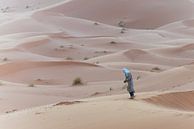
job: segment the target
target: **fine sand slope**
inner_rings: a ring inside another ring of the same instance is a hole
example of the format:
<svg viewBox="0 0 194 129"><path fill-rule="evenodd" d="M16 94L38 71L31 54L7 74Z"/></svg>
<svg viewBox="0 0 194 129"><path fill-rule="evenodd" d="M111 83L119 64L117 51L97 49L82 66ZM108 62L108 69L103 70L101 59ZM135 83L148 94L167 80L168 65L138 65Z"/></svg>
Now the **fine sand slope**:
<svg viewBox="0 0 194 129"><path fill-rule="evenodd" d="M184 58L184 59L188 58L189 59L193 59L194 57L194 53L193 48L194 50L194 44L192 43L184 45L182 45L173 47L156 49L151 50L151 51L159 54L165 56L180 58Z"/></svg>
<svg viewBox="0 0 194 129"><path fill-rule="evenodd" d="M117 70L109 70L99 66L92 64L84 63L80 62L64 61L65 62L59 61L61 62L54 61L50 62L46 61L40 62L29 62L25 61L27 62L19 62L3 64L0 67L0 75L1 79L12 82L22 83L29 84L33 84L52 85L56 85L67 84L71 85L73 81L76 77L81 77L86 83L92 81L110 81L113 79L117 79L122 77L122 74ZM93 73L91 76L89 73L91 69ZM98 76L98 75L104 75L99 77Z"/></svg>
<svg viewBox="0 0 194 129"><path fill-rule="evenodd" d="M34 0L19 0L21 1L13 0L1 0L0 3L1 12L3 13L12 12L28 11L35 10L41 8L46 7L50 5L55 4L64 0L38 0L40 1Z"/></svg>
<svg viewBox="0 0 194 129"><path fill-rule="evenodd" d="M189 65L179 67L162 72L161 73L156 75L150 76L137 82L138 88L139 89L148 91L155 90L159 90L169 89L177 87L179 87L188 83L190 83L194 81L193 78L194 73L194 69L193 64Z"/></svg>
<svg viewBox="0 0 194 129"><path fill-rule="evenodd" d="M160 95L148 98L145 99L146 102L152 103L158 105L160 105L164 107L174 108L176 109L188 111L194 111L194 105L193 101L194 93L193 91L188 91L186 92L178 92L162 94Z"/></svg>
<svg viewBox="0 0 194 129"><path fill-rule="evenodd" d="M168 57L176 53L171 54L164 56L157 53L153 53L153 52L140 49L129 49L131 50L127 50L112 54L110 54L106 56L94 58L89 60L89 62L97 62L95 61L102 62L125 62L123 61L127 62L144 63L153 64L157 64L169 66L178 66L191 63L194 61L193 59L178 58L174 57ZM169 49L167 48L168 49L163 49L165 50ZM167 54L166 51L165 54ZM188 50L190 49L189 47Z"/></svg>
<svg viewBox="0 0 194 129"><path fill-rule="evenodd" d="M194 7L191 1L189 0L175 1L177 0L162 0L164 1L158 0L120 0L122 1L114 0L105 0L107 1L101 0L92 1L90 0L73 0L68 2L50 9L48 10L62 13L67 16L76 17L84 19L87 19L104 23L113 25L118 26L119 22L123 24L120 24L130 28L142 28L146 29L149 28L153 28L173 22L180 20L186 19L194 16L192 12L194 11Z"/></svg>
<svg viewBox="0 0 194 129"><path fill-rule="evenodd" d="M62 129L66 128L77 129L77 128L84 129L108 129L106 128L119 129L117 128L128 129L130 126L134 129L155 129L153 128L180 129L186 128L190 129L193 128L194 124L193 125L194 116L193 112L188 112L169 109L155 106L148 103L143 102L139 99L135 100L128 100L126 95L120 95L122 96L103 97L96 99L87 99L79 101L62 102L55 104L47 106L30 109L14 113L7 115L1 116L0 121L0 128L9 129L13 128L18 129L34 128L39 129L51 129L55 128ZM179 100L179 94L176 95L169 95L171 99L174 97ZM153 99L155 104L159 103L163 100L157 99ZM189 106L188 99L187 102L181 104L185 106ZM188 97L192 95L189 92Z"/></svg>

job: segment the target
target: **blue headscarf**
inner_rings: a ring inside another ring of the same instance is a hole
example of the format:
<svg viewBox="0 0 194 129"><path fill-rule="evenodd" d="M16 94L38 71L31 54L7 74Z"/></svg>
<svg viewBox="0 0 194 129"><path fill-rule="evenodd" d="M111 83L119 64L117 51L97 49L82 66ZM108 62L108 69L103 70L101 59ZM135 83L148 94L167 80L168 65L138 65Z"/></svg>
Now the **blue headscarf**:
<svg viewBox="0 0 194 129"><path fill-rule="evenodd" d="M123 68L123 72L127 78L128 76L129 78L129 74L130 72L127 68Z"/></svg>

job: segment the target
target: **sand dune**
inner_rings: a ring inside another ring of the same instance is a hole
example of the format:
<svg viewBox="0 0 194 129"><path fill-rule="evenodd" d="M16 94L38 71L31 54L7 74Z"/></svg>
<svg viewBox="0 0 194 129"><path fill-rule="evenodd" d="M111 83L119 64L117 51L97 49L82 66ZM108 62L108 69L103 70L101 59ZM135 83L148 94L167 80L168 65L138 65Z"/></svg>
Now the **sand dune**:
<svg viewBox="0 0 194 129"><path fill-rule="evenodd" d="M185 66L179 67L162 72L159 74L151 76L145 79L145 80L143 79L138 82L137 83L138 87L136 87L140 90L146 91L155 90L166 90L181 86L194 81L193 78L194 71L193 70L193 64L189 65L187 65Z"/></svg>
<svg viewBox="0 0 194 129"><path fill-rule="evenodd" d="M55 4L64 0L42 0L38 1L34 0L19 0L21 1L13 0L1 0L0 2L1 14L2 12L4 13L13 12L28 11L36 10L37 9L46 7L50 5Z"/></svg>
<svg viewBox="0 0 194 129"><path fill-rule="evenodd" d="M66 17L60 15L55 13L48 13L36 12L38 13L34 13L27 15L25 15L18 19L5 23L0 25L1 31L0 30L0 35L10 34L19 33L38 33L36 34L45 33L57 33L62 32L67 35L68 34L71 36L96 36L101 35L99 36L104 36L121 35L120 30L121 32L121 29L117 27L113 27L108 25L102 24L98 25L94 25L94 22L76 18Z"/></svg>
<svg viewBox="0 0 194 129"><path fill-rule="evenodd" d="M194 57L194 53L193 48L194 50L194 45L192 42L191 44L181 45L182 46L171 47L159 49L153 49L152 52L157 53L161 55L170 57L171 55L171 57L184 58L184 59L186 58L190 59L188 58L193 59Z"/></svg>
<svg viewBox="0 0 194 129"><path fill-rule="evenodd" d="M51 62L47 61L43 62L29 62L25 61L27 62L17 62L4 64L0 66L1 68L0 75L1 80L9 81L13 82L29 84L53 85L62 84L67 84L71 85L74 79L78 77L82 78L85 83L93 81L107 81L113 78L117 79L118 81L118 78L122 78L120 71L116 70L106 69L93 64L69 61L63 61L59 62L55 61ZM91 68L93 73L92 77L89 73ZM98 76L99 74L104 75L99 78Z"/></svg>
<svg viewBox="0 0 194 129"><path fill-rule="evenodd" d="M17 33L26 33L33 32L42 33L40 32L45 33L57 32L59 31L55 28L49 25L44 24L32 18L28 15L25 15L19 19L14 20L0 25L1 30L0 31L0 35L12 34Z"/></svg>
<svg viewBox="0 0 194 129"><path fill-rule="evenodd" d="M76 44L83 45L86 47L91 47L89 48L97 49L98 51L99 47L101 49L103 48L105 50L120 51L118 50L126 50L126 48L135 48L142 49L157 48L158 46L159 45L149 44L145 45L144 43L134 42L133 42L127 37L105 37L101 36L103 37L91 37L75 38L71 38L67 39L68 42Z"/></svg>
<svg viewBox="0 0 194 129"><path fill-rule="evenodd" d="M190 0L94 0L24 0L18 1L14 0L1 0L0 5L0 106L0 129L92 129L130 129L193 129L194 112L194 104L192 100L194 97L193 87L194 81L194 41L193 34L194 2ZM123 83L124 77L121 69L125 67L129 68L133 76L136 93L136 98L134 100L128 99L127 85ZM81 85L71 85L76 78L80 78L83 84Z"/></svg>
<svg viewBox="0 0 194 129"><path fill-rule="evenodd" d="M2 63L4 63L12 61L28 61L26 60L30 61L34 60L35 61L45 61L52 60L56 60L56 58L54 58L43 56L40 55L27 52L18 50L8 50L4 51L0 51L0 55L1 57L0 59Z"/></svg>
<svg viewBox="0 0 194 129"><path fill-rule="evenodd" d="M121 33L121 29L120 27L116 27L105 24L99 23L95 23L95 21L91 21L89 20L72 17L64 16L63 14L59 13L52 12L46 11L39 11L32 14L32 18L33 18L40 22L51 26L54 28L59 30L60 31L65 32L73 36L78 36L76 37L85 36L102 36L104 37L109 36L113 36L124 35ZM126 31L126 34L130 33Z"/></svg>
<svg viewBox="0 0 194 129"><path fill-rule="evenodd" d="M120 1L115 1L117 0L112 1L106 0L107 1L100 0L96 1L84 0L74 0L55 7L50 9L49 10L49 11L53 11L61 13L63 13L67 16L76 17L84 19L87 19L104 23L113 25L118 26L118 23L122 21L126 27L133 28L142 28L146 29L153 28L173 22L184 19L189 18L193 16L193 5L191 1L187 0L185 0L177 2L176 0L164 1L156 0L158 1L148 0L144 3L145 1L140 0ZM153 9L157 9L154 12ZM168 16L164 15L168 13ZM150 19L154 19L155 20L150 20ZM81 6L82 8L79 7ZM73 9L74 11L71 10Z"/></svg>
<svg viewBox="0 0 194 129"><path fill-rule="evenodd" d="M143 63L138 63L122 62L112 62L110 63L101 63L101 65L114 68L121 69L125 67L127 67L134 70L145 71L150 72L154 72L154 71L153 69L157 67L161 69L158 70L158 72L161 72L169 69L172 67L160 65L149 64Z"/></svg>
<svg viewBox="0 0 194 129"><path fill-rule="evenodd" d="M34 37L24 41L26 42L22 42L13 49L20 50L30 53L35 54L42 56L51 57L60 58L63 60L69 59L70 60L78 59L81 60L86 60L93 57L105 55L112 52L107 51L102 48L102 50L93 48L91 47L86 47L86 45L80 44L74 44L70 43L63 39L54 37L52 36L41 36L37 37Z"/></svg>
<svg viewBox="0 0 194 129"><path fill-rule="evenodd" d="M112 54L110 54L106 56L94 58L89 60L89 62L102 62L100 63L109 62L128 62L139 63L156 64L164 65L169 66L178 66L191 63L194 61L192 59L188 59L172 58L171 56L171 58L167 56L163 56L156 53L153 53L150 51L139 49L131 49L129 50L128 50Z"/></svg>
<svg viewBox="0 0 194 129"><path fill-rule="evenodd" d="M193 113L187 113L179 111L174 111L163 108L161 108L139 101L130 101L125 99L126 95L116 96L105 98L104 97L96 99L75 101L63 101L57 106L52 105L43 107L39 107L32 109L22 111L3 116L0 119L0 127L9 129L14 128L18 129L33 128L33 127L39 129L45 128L49 129L56 128L60 129L67 128L77 129L78 128L84 128L88 129L93 128L93 129L104 128L109 128L118 129L116 128L128 129L129 126L135 129L156 128L160 126L167 129L177 128L175 129L189 128L193 128ZM81 119L77 116L85 116ZM175 122L177 124L171 124ZM8 124L11 122L13 124Z"/></svg>
<svg viewBox="0 0 194 129"><path fill-rule="evenodd" d="M193 101L194 93L193 91L189 91L187 92L182 92L168 93L156 96L150 98L146 98L145 101L150 103L166 107L168 108L168 107L181 110L189 111L193 111L194 109L194 105Z"/></svg>
<svg viewBox="0 0 194 129"><path fill-rule="evenodd" d="M165 25L166 26L162 26L158 29L161 30L166 30L166 31L175 33L184 35L190 37L194 36L193 35L194 30L193 27L193 17L190 18L185 20L183 20L179 21Z"/></svg>

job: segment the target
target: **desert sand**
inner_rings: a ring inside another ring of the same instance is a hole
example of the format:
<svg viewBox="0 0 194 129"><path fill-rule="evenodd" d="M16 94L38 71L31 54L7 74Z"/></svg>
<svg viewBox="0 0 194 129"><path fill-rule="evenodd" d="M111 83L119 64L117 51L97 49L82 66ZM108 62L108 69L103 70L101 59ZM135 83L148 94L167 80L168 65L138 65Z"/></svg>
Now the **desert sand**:
<svg viewBox="0 0 194 129"><path fill-rule="evenodd" d="M0 5L0 104L0 129L130 129L193 129L194 127L194 58L194 1L190 0L183 0L179 1L175 0L1 0ZM130 100L124 82L123 84L124 76L121 69L125 67L129 68L133 76L136 93L136 99ZM72 85L76 78L81 79L82 84L78 85Z"/></svg>

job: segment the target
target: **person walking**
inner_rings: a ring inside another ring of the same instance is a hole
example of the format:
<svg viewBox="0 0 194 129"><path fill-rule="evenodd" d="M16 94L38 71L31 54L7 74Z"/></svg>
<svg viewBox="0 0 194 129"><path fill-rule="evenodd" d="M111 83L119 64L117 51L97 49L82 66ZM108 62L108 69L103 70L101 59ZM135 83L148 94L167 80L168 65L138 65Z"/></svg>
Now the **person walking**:
<svg viewBox="0 0 194 129"><path fill-rule="evenodd" d="M129 69L125 68L123 68L123 72L125 76L125 78L124 83L128 83L127 90L129 92L131 100L132 98L133 100L135 96L134 92L135 93L133 81L133 78L131 72L130 73Z"/></svg>

